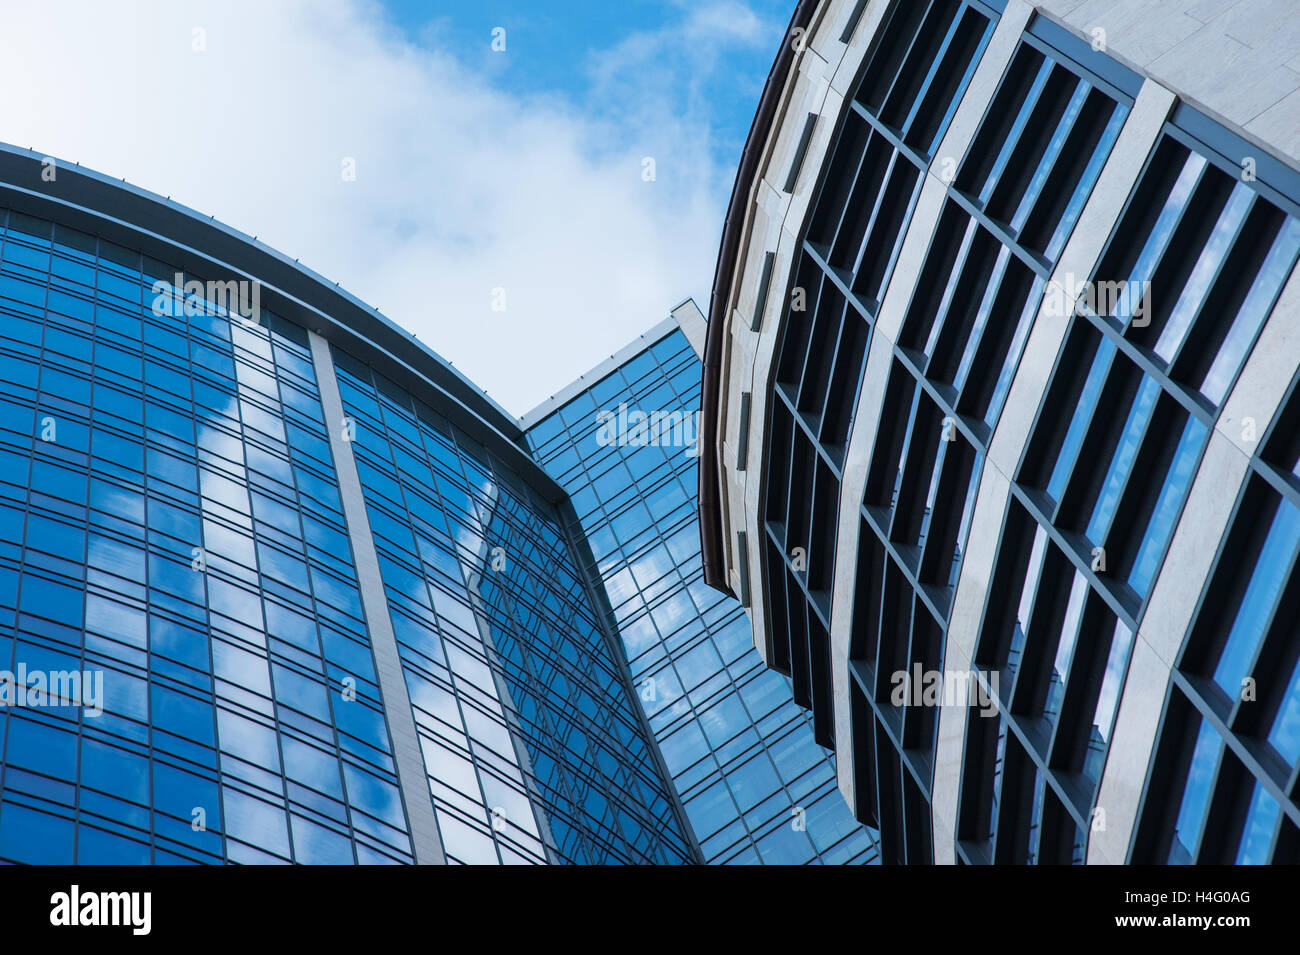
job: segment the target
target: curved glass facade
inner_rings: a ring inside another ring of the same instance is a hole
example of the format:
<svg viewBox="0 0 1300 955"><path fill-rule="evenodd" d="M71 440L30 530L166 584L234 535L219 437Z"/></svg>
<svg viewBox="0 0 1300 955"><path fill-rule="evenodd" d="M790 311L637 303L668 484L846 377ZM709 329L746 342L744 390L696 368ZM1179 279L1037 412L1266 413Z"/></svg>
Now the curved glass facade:
<svg viewBox="0 0 1300 955"><path fill-rule="evenodd" d="M700 361L680 330L671 329L647 341L645 347L529 428L527 435L536 457L568 492L574 505L573 532L590 542L592 571L602 582L620 631L638 694L707 861L728 864L868 863L878 861L874 834L856 822L836 788L834 759L814 741L810 716L793 702L789 681L763 666L741 605L703 585L694 492L696 486L695 423L700 397ZM621 408L624 421L638 413L671 425L639 440L618 441L617 434L602 433L602 420L616 420Z"/></svg>
<svg viewBox="0 0 1300 955"><path fill-rule="evenodd" d="M178 271L96 238L10 211L0 252L1 521L0 611L4 616L0 652L7 672L101 674L102 715L79 705L9 706L0 711L5 731L0 857L21 862L407 862L412 854L306 333L271 314L256 326L221 314L153 315L151 287ZM339 705L348 678L356 704Z"/></svg>
<svg viewBox="0 0 1300 955"><path fill-rule="evenodd" d="M554 484L540 492L452 422L462 409L434 412L354 356L335 349L329 375L320 374L319 319L306 310L295 321L264 307L247 315L195 275L94 235L12 210L0 210L0 730L0 860L38 863L410 863L676 863L697 861L698 853L639 710L612 632L598 609L557 509L566 505ZM344 469L360 480L363 507L350 515ZM383 594L361 592L366 560L376 561ZM416 730L405 747L396 707L408 709ZM341 400L346 418L336 422L324 411ZM392 654L376 636L379 612Z"/></svg>
<svg viewBox="0 0 1300 955"><path fill-rule="evenodd" d="M543 862L549 853L566 862L679 862L691 859L691 850L674 817L671 796L651 756L633 700L553 510L485 450L439 415L361 364L335 351L344 411L356 422L352 441L444 844L448 856L468 862Z"/></svg>

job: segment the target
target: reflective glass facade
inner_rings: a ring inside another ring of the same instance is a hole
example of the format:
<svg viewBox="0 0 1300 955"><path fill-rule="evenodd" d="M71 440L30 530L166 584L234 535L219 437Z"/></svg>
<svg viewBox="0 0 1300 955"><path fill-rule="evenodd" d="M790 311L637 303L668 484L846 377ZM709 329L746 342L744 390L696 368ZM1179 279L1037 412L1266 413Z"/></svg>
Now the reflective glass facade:
<svg viewBox="0 0 1300 955"><path fill-rule="evenodd" d="M257 327L221 315L155 316L150 287L178 270L97 238L10 212L0 250L0 522L0 653L5 671L103 672L101 716L75 705L0 708L5 739L0 816L0 857L19 862L407 862L413 859L313 367L303 331L271 314ZM341 704L345 677L356 700Z"/></svg>
<svg viewBox="0 0 1300 955"><path fill-rule="evenodd" d="M318 313L263 307L252 322L183 288L199 276L97 235L0 207L0 734L0 861L45 863L411 863L678 863L698 861L698 852L637 701L615 637L560 514L568 505L553 482L530 483L457 425L466 408L426 383L449 407L435 412L344 348L320 350ZM408 759L398 742L395 707L409 707L418 744ZM508 436L515 423L502 414L490 438L532 466ZM436 823L436 840L421 845L412 794ZM383 593L360 593L363 561L376 559ZM348 484L359 476L365 528L349 518ZM396 641L395 657L376 642L376 605ZM97 178L88 187L112 203L117 185ZM207 220L184 226L213 239ZM326 420L341 400L344 421ZM313 362L331 355L329 376ZM399 682L385 684L385 659ZM319 281L294 269L294 282Z"/></svg>
<svg viewBox="0 0 1300 955"><path fill-rule="evenodd" d="M541 862L549 857L579 863L688 861L692 855L650 751L624 676L553 509L462 432L393 384L335 351L343 408L355 424L354 449L446 852L450 858L472 862Z"/></svg>
<svg viewBox="0 0 1300 955"><path fill-rule="evenodd" d="M592 377L591 386L532 425L526 435L537 458L568 492L573 503L572 530L589 541L592 573L600 579L618 625L640 699L708 862L737 864L867 863L877 861L874 833L855 822L836 786L833 756L815 742L810 716L794 703L789 680L763 666L741 605L702 584L696 500L695 418L699 407L701 364L683 334L671 326L646 337L645 348ZM636 413L670 424L638 429Z"/></svg>

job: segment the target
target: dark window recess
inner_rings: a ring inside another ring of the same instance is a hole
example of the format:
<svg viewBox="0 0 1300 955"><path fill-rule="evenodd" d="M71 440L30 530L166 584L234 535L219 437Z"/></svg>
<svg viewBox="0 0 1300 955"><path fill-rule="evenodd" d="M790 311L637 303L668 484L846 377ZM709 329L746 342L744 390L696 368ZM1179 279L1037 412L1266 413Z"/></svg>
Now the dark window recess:
<svg viewBox="0 0 1300 955"><path fill-rule="evenodd" d="M883 144L876 149L889 149L883 138L876 135L867 120L859 113L849 110L830 153L821 188L809 220L807 240L819 248L829 246L834 239L841 223L848 212L850 194L858 177L869 143L876 142Z"/></svg>
<svg viewBox="0 0 1300 955"><path fill-rule="evenodd" d="M790 468L793 457L793 415L784 403L779 400L772 402L770 409L770 451L767 475L767 493L765 513L769 531L778 544L783 546L785 542L786 509L789 501Z"/></svg>
<svg viewBox="0 0 1300 955"><path fill-rule="evenodd" d="M870 331L869 326L854 313L845 315L831 370L824 413L821 419L820 440L829 455L841 466L860 392Z"/></svg>
<svg viewBox="0 0 1300 955"><path fill-rule="evenodd" d="M974 660L980 668L993 671L1006 671L1018 664L1023 638L1019 614L1026 588L1031 598L1037 583L1037 566L1032 579L1028 577L1034 553L1035 538L1040 532L1037 524L1027 510L1013 498L1009 504L990 580L990 592L1002 595L998 600L990 600L986 609ZM1002 684L1009 688L1011 672L1002 673Z"/></svg>
<svg viewBox="0 0 1300 955"><path fill-rule="evenodd" d="M896 3L875 45L858 88L857 98L864 108L921 155L929 156L942 136L991 31L991 21L985 13L957 0Z"/></svg>
<svg viewBox="0 0 1300 955"><path fill-rule="evenodd" d="M896 158L884 189L872 213L865 238L854 264L855 273L852 286L853 293L874 312L878 309L896 258L905 236L905 223L919 191L922 174L912 163Z"/></svg>
<svg viewBox="0 0 1300 955"><path fill-rule="evenodd" d="M795 188L816 126L817 114L811 112L806 116L805 124L795 148L791 164L783 190L787 193L793 193Z"/></svg>
<svg viewBox="0 0 1300 955"><path fill-rule="evenodd" d="M868 0L857 0L857 1L845 25L840 37L840 42L848 44L851 41L868 3Z"/></svg>
<svg viewBox="0 0 1300 955"><path fill-rule="evenodd" d="M1099 569L1099 580L1135 614L1150 588L1207 438L1208 427L1121 350L1086 317L1075 317L1021 468L1019 483L1031 488L1046 517L1065 534L1082 562L1091 561L1104 547L1104 568Z"/></svg>
<svg viewBox="0 0 1300 955"><path fill-rule="evenodd" d="M1091 281L1092 289L1108 289L1107 295L1091 295L1085 304L1139 347L1146 361L1209 408L1223 403L1300 253L1300 222L1258 191L1254 183L1242 180L1239 169L1225 169L1183 137L1167 130L1152 154Z"/></svg>
<svg viewBox="0 0 1300 955"><path fill-rule="evenodd" d="M1278 471L1296 490L1300 492L1300 375L1291 385L1289 394L1267 437L1261 457Z"/></svg>
<svg viewBox="0 0 1300 955"><path fill-rule="evenodd" d="M865 518L861 518L855 580L854 608L851 625L850 659L873 668L877 659L877 642L880 630L882 606L881 597L886 555L883 545L879 542Z"/></svg>
<svg viewBox="0 0 1300 955"><path fill-rule="evenodd" d="M1029 42L1021 42L954 180L956 188L1022 247L1052 262L1058 257L1126 117L1128 109L1086 79L1084 72L1057 61Z"/></svg>
<svg viewBox="0 0 1300 955"><path fill-rule="evenodd" d="M877 800L879 808L880 846L882 860L887 864L898 864L906 862L904 819L901 794L903 767L896 748L882 724L877 721L874 727L875 737Z"/></svg>
<svg viewBox="0 0 1300 955"><path fill-rule="evenodd" d="M786 590L786 565L781 546L769 537L764 551L767 563L767 581L772 625L771 629L772 661L775 668L788 676L791 672L791 656L790 629L788 623L788 604Z"/></svg>
<svg viewBox="0 0 1300 955"><path fill-rule="evenodd" d="M751 324L751 331L760 331L769 293L776 253L769 251L764 253L763 261Z"/></svg>
<svg viewBox="0 0 1300 955"><path fill-rule="evenodd" d="M1004 721L981 716L978 710L972 708L967 718L964 759L960 777L957 832L958 854L976 864L988 864L992 861L989 855L996 832L998 792L1002 766L1002 755L1006 731Z"/></svg>
<svg viewBox="0 0 1300 955"><path fill-rule="evenodd" d="M852 743L854 759L854 775L855 789L854 812L857 820L874 827L879 827L876 772L875 741L875 721L872 708L861 685L855 680L850 680L850 687Z"/></svg>
<svg viewBox="0 0 1300 955"><path fill-rule="evenodd" d="M828 281L812 258L804 256L800 262L790 300L785 307L786 323L782 332L777 369L777 388L786 387L792 398L801 382L819 296L823 281Z"/></svg>

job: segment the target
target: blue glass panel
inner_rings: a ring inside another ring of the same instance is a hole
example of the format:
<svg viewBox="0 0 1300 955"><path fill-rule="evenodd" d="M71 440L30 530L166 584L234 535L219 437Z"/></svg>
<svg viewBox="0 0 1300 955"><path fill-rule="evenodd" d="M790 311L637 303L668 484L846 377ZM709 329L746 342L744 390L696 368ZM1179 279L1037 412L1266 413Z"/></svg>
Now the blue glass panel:
<svg viewBox="0 0 1300 955"><path fill-rule="evenodd" d="M1229 698L1234 699L1240 694L1243 680L1249 675L1253 659L1267 630L1267 624L1286 579L1292 555L1300 551L1300 512L1286 500L1280 500L1261 551L1250 575L1250 579L1226 639L1223 651L1214 672L1214 679Z"/></svg>
<svg viewBox="0 0 1300 955"><path fill-rule="evenodd" d="M1207 721L1201 721L1184 789L1168 860L1169 864L1183 864L1193 861L1192 854L1198 845L1211 795L1212 785L1217 775L1218 763L1223 747L1223 740Z"/></svg>

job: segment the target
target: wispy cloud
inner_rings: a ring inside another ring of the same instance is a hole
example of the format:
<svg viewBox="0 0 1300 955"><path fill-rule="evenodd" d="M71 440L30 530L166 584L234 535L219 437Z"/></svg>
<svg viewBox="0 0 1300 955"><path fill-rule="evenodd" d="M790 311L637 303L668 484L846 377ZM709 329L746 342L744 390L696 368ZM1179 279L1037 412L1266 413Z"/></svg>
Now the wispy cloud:
<svg viewBox="0 0 1300 955"><path fill-rule="evenodd" d="M679 84L707 75L719 44L762 43L763 26L743 4L727 0L684 11L679 28L635 36L592 60L594 110L556 96L507 94L466 64L409 40L384 23L381 6L367 0L309 3L304 0L138 1L130 5L67 0L9 7L0 46L0 87L13 92L0 107L0 139L75 161L171 197L254 235L346 287L441 352L512 412L521 413L663 317L679 299L707 294L731 169L721 168L710 147L708 109L697 101L680 109ZM494 289L505 289L506 311L492 310ZM655 158L655 180L643 179L645 157ZM343 176L346 162L355 162L355 182Z"/></svg>
<svg viewBox="0 0 1300 955"><path fill-rule="evenodd" d="M586 67L592 86L591 100L603 114L618 116L628 129L677 133L684 129L701 141L700 145L714 148L715 121L723 111L717 101L723 96L752 94L756 104L762 77L734 76L732 54L738 51L767 51L773 37L780 34L780 26L761 17L740 0L716 0L682 7L681 16L658 29L631 34L608 49L591 53ZM734 168L716 170L730 180ZM735 90L737 82L750 89Z"/></svg>

